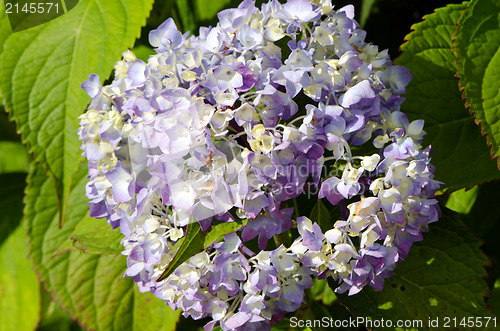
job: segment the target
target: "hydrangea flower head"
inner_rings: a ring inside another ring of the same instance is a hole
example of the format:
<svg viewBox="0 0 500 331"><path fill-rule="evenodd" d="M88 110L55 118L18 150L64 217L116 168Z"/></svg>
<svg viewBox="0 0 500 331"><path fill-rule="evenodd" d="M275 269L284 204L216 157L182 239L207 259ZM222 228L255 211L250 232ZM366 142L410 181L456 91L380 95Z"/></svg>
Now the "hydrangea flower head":
<svg viewBox="0 0 500 331"><path fill-rule="evenodd" d="M181 33L171 18L149 34L150 43L158 52L145 63L128 50L115 67L115 78L110 85L102 87L96 74L81 85L93 100L81 119L79 133L89 168L88 196L91 217L105 217L113 228L120 228L128 268L124 276L132 277L142 291L151 292L170 306L195 319L208 318L207 331L219 324L223 330L266 329L285 314L296 310L304 303L304 290L312 286L314 278L332 278L339 283L336 292L354 294L368 285L379 291L415 241L419 241L428 224L438 219L439 211L434 194L440 183L434 180L429 147L422 149L423 121L410 122L400 110L404 92L411 76L406 68L393 65L386 52L365 41L365 33L354 19L353 6L335 8L330 1L289 0L285 5L273 0L258 9L252 0L244 0L238 8L225 10L218 14L219 22L215 27L201 28L197 36ZM245 225L209 244L204 251L191 257L166 278L161 277L175 256L192 222L208 233L218 225L243 220ZM328 207L338 206L340 213L325 226L302 215L293 200L304 196L319 199ZM297 236L286 246L273 238L294 228Z"/></svg>

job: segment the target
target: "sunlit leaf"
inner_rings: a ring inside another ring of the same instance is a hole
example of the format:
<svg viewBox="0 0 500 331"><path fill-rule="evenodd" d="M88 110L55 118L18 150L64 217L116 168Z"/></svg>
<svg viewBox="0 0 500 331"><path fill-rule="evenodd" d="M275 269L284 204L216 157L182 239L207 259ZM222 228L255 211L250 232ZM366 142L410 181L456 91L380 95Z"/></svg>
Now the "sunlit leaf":
<svg viewBox="0 0 500 331"><path fill-rule="evenodd" d="M446 204L446 207L459 213L464 214L468 214L471 210L476 200L477 196L479 192L479 186L475 186L469 190L463 189L451 193L449 198Z"/></svg>
<svg viewBox="0 0 500 331"><path fill-rule="evenodd" d="M141 293L131 278L123 276L127 267L125 256L84 254L76 249L60 253L60 247L73 233L79 222L88 218L87 199L84 194L87 170L85 164L81 164L81 168L75 175L75 180L68 199L69 208L67 214L67 220L61 229L58 225L58 203L52 179L48 178L41 167L33 167L29 176L26 200L25 217L28 223L28 234L31 259L45 287L59 304L88 329L107 330L174 330L179 313L171 311L164 301Z"/></svg>
<svg viewBox="0 0 500 331"><path fill-rule="evenodd" d="M455 75L458 69L455 63L455 55L451 52L452 44L452 34L456 27L456 23L462 12L466 8L466 4L458 5L453 4L446 7L437 9L435 13L426 16L424 21L413 26L414 31L406 37L407 42L401 46L403 53L396 63L407 67L414 77L407 88L406 99L402 106L402 111L408 114L409 120L420 119L426 120L424 130L428 133L424 138L424 145L430 144L434 152L432 156L432 162L436 169L435 173L436 179L445 183L445 187L452 190L468 187L500 177L495 161L491 160L485 138L481 136L480 128L475 124L473 118L465 107L458 86L458 79Z"/></svg>
<svg viewBox="0 0 500 331"><path fill-rule="evenodd" d="M64 217L74 173L80 160L79 140L76 131L78 127L78 117L84 110L90 99L80 86L90 73L98 73L102 82L110 75L113 65L127 48L132 46L147 18L153 0L83 0L66 14L45 24L10 35L5 43L0 63L0 91L5 100L7 109L16 121L25 143L55 181L57 189L56 194Z"/></svg>
<svg viewBox="0 0 500 331"><path fill-rule="evenodd" d="M491 155L496 158L499 163L500 149L500 22L500 2L496 0L474 0L470 2L470 7L459 20L457 29L454 35L455 42L454 50L458 57L458 74L466 103L480 125L483 133L487 135L488 143L491 147Z"/></svg>
<svg viewBox="0 0 500 331"><path fill-rule="evenodd" d="M0 330L32 330L37 326L40 316L40 306L39 285L36 274L31 268L31 262L27 258L27 252L26 241L23 226L19 225L6 241L0 244ZM0 215L0 222L4 221Z"/></svg>
<svg viewBox="0 0 500 331"><path fill-rule="evenodd" d="M119 256L123 250L123 248L120 243L123 236L118 229L111 229L110 225L103 219L98 220L88 217L79 222L70 238L75 248L83 251L88 254L115 255Z"/></svg>

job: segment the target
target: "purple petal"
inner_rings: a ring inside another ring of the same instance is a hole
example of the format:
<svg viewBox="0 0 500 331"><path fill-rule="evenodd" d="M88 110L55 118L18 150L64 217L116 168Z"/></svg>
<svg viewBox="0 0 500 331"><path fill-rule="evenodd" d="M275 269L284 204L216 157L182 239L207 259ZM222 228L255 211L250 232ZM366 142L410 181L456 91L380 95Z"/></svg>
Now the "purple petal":
<svg viewBox="0 0 500 331"><path fill-rule="evenodd" d="M112 189L113 199L118 203L124 203L130 201L134 195L134 182L132 177L119 161L114 169L106 173L105 177L107 178L112 185L111 191Z"/></svg>
<svg viewBox="0 0 500 331"><path fill-rule="evenodd" d="M352 87L343 95L339 101L341 106L345 108L348 108L354 105L361 104L365 106L367 102L370 103L377 96L371 87L371 86L368 80L365 80Z"/></svg>

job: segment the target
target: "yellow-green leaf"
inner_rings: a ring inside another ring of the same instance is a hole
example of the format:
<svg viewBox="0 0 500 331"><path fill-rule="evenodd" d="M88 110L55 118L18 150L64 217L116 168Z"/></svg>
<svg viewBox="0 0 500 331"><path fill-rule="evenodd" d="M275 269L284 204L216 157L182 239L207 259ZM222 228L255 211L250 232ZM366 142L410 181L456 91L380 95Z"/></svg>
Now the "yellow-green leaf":
<svg viewBox="0 0 500 331"><path fill-rule="evenodd" d="M59 304L88 329L97 330L142 330L174 330L180 312L173 312L162 300L139 293L137 286L130 277L123 278L127 266L125 256L85 254L78 250L60 251L61 245L73 235L74 230L82 220L88 219L87 199L84 194L85 190L87 167L83 162L75 176L68 200L69 208L67 214L67 220L60 229L58 225L59 215L57 198L53 180L47 177L41 167L33 166L29 176L25 212L27 223L30 253L34 265L45 287Z"/></svg>
<svg viewBox="0 0 500 331"><path fill-rule="evenodd" d="M27 251L25 234L21 224L0 247L0 330L34 330L39 321L40 315L40 304L39 285L37 277L31 266L31 262L27 258ZM0 222L4 221L0 218Z"/></svg>
<svg viewBox="0 0 500 331"><path fill-rule="evenodd" d="M132 46L146 20L154 0L82 0L71 11L45 24L10 35L5 42L0 64L0 91L5 100L6 108L18 125L23 141L54 180L57 188L56 195L59 199L62 220L64 218L74 174L80 160L79 140L76 132L79 122L78 117L85 109L91 98L79 86L93 73L99 74L102 82L110 75L114 63L119 60L122 52Z"/></svg>

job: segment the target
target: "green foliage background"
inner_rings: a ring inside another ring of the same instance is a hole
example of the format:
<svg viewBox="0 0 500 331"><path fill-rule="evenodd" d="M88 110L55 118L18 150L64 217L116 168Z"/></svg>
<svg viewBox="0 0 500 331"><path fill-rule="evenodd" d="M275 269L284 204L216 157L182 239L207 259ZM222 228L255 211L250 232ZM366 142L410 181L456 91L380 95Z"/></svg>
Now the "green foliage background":
<svg viewBox="0 0 500 331"><path fill-rule="evenodd" d="M238 6L239 0L82 0L67 13L42 25L13 34L3 4L0 0L0 95L6 111L0 110L0 222L0 330L171 330L200 329L204 322L184 319L150 294L141 294L130 278L122 278L127 264L120 252L120 232L111 230L105 221L90 219L84 192L86 163L81 159L77 134L78 118L91 100L79 86L92 72L107 80L123 51L130 47L144 61L153 53L147 42L147 33L172 16L182 31L195 31L201 26L216 24L216 13L224 8ZM352 2L356 7L356 16L368 33L367 40L389 50L396 63L408 67L413 75L402 109L411 119L426 119L424 144L432 144L436 178L445 183L439 197L444 215L411 251L380 293L368 288L356 296L334 295L325 281L317 281L307 295L307 304L273 328L289 329L289 318L320 319L326 316L336 320L360 317L409 320L442 317L494 317L500 310L500 251L495 244L500 230L499 183L500 173L497 166L500 142L500 3L494 0L450 1L409 1L387 0L333 1L337 8ZM309 217L326 229L334 213L318 201ZM219 229L208 241L231 229Z"/></svg>

